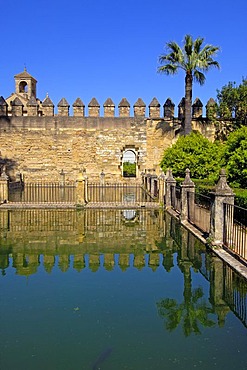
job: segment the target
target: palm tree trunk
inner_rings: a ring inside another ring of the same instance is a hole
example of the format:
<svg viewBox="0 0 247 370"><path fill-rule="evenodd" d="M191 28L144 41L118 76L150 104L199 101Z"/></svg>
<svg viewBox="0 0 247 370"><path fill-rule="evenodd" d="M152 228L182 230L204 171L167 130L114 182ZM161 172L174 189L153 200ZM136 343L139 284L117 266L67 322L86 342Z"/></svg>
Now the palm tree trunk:
<svg viewBox="0 0 247 370"><path fill-rule="evenodd" d="M185 136L191 133L192 129L191 123L192 115L191 111L192 107L192 76L190 72L188 72L186 73L185 82L185 110L184 129L184 134Z"/></svg>

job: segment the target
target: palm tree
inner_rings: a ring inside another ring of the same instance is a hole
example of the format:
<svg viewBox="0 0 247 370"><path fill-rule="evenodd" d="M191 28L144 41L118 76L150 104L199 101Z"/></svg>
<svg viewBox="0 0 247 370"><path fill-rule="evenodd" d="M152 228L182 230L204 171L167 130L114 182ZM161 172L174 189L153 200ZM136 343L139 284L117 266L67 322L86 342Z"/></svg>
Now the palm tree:
<svg viewBox="0 0 247 370"><path fill-rule="evenodd" d="M181 323L185 337L187 337L193 333L196 334L201 334L200 327L212 327L216 324L209 316L214 313L213 307L212 309L203 298L204 294L202 288L200 287L192 289L192 283L190 267L190 261L180 261L180 267L184 275L184 299L182 303L178 303L175 299L168 298L162 299L157 303L157 307L160 317L165 318L165 327L170 332L176 329Z"/></svg>
<svg viewBox="0 0 247 370"><path fill-rule="evenodd" d="M191 116L192 94L192 88L193 80L197 82L201 85L203 85L205 81L205 75L201 72L207 72L211 67L215 67L219 68L219 63L212 58L219 52L219 47L211 45L202 46L204 39L199 36L194 42L191 35L186 35L184 39L184 47L182 48L175 42L168 42L166 45L168 53L160 56L159 61L161 65L158 69L158 72L168 75L172 75L177 73L181 69L185 71L185 107L184 130L184 135L191 133Z"/></svg>

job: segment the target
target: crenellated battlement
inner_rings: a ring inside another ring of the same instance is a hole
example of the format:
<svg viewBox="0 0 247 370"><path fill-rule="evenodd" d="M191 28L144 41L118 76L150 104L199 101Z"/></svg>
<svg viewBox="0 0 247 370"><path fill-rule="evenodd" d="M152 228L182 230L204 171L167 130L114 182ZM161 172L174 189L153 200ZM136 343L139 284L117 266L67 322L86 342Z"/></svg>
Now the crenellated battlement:
<svg viewBox="0 0 247 370"><path fill-rule="evenodd" d="M0 164L0 175L5 172L11 181L18 181L21 173L27 181L40 180L59 181L61 172L67 181L75 181L83 168L91 179L98 181L100 174L104 173L106 182L121 181L141 182L141 172L150 169L159 172L160 163L165 149L174 143L183 131L184 105L184 97L179 103L175 111L175 104L169 97L161 104L155 96L148 105L139 97L132 106L124 96L117 105L110 97L101 105L95 97L85 104L79 96L72 104L64 96L55 105L48 93L42 101L36 97L36 80L25 69L22 73L15 75L15 91L8 98L0 97L0 127L1 141ZM192 106L192 129L202 132L209 140L214 140L216 128L214 122L216 102L211 98L206 105L206 118L203 117L203 104L197 97ZM125 179L124 168L124 163L130 160L135 163L136 177Z"/></svg>
<svg viewBox="0 0 247 370"><path fill-rule="evenodd" d="M101 106L94 96L88 104L86 113L85 105L79 96L72 105L72 108L64 96L57 104L57 113L55 113L55 106L48 94L43 101L36 99L32 96L25 104L20 97L13 95L13 100L11 100L11 96L6 100L1 95L0 100L0 115L3 116L51 116L49 117L56 116L93 117L100 117ZM155 96L148 106L144 102L141 98L137 99L133 106L134 117L139 117L155 119L161 118L167 120L172 120L177 117L181 121L184 117L184 99L183 97L178 105L178 117L174 115L175 109L175 105L171 99L167 98L161 110L161 105ZM130 112L131 106L127 99L123 98L119 103L116 110L115 104L111 98L107 98L103 105L103 117L130 117ZM196 98L192 106L192 119L203 118L203 105L200 99ZM213 106L217 103L211 98L206 105L206 117L209 117Z"/></svg>
<svg viewBox="0 0 247 370"><path fill-rule="evenodd" d="M86 107L80 97L75 100L71 107L64 96L57 104L57 109L55 114L55 105L47 93L45 98L41 100L36 97L36 88L37 80L27 72L26 67L24 71L14 76L15 80L15 92L5 99L3 96L0 96L0 116L29 116L46 117L61 116L66 117L70 116L79 117L101 117L101 106L94 96L88 104L86 112ZM133 105L133 117L157 119L174 120L174 118L181 120L184 118L184 110L185 100L183 97L178 105L178 114L175 118L175 105L171 98L167 98L163 105L162 110L159 102L155 96L148 106L140 97ZM109 96L103 104L103 117L107 117L111 118L118 117L131 117L131 106L129 102L124 96L118 104L117 107L113 101ZM203 117L203 105L199 98L196 98L192 106L192 119L198 119ZM210 119L216 110L211 108L216 105L215 101L211 98L206 105L206 117Z"/></svg>

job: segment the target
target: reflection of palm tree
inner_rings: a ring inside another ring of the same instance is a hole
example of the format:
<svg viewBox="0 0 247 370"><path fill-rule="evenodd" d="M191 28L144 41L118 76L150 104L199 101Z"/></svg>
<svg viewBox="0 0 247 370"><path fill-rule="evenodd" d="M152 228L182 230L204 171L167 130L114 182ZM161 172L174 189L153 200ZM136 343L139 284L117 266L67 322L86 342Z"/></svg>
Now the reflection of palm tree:
<svg viewBox="0 0 247 370"><path fill-rule="evenodd" d="M186 337L193 333L200 334L200 330L199 325L200 324L204 327L211 327L215 325L215 322L209 318L209 314L213 313L213 310L207 304L205 300L203 300L203 291L201 287L192 290L191 281L191 275L190 266L187 262L183 262L181 267L182 267L184 275L184 300L181 304L177 303L175 299L166 298L157 303L158 312L160 316L166 320L165 326L168 331L172 331L176 329L181 322L183 322L183 332Z"/></svg>

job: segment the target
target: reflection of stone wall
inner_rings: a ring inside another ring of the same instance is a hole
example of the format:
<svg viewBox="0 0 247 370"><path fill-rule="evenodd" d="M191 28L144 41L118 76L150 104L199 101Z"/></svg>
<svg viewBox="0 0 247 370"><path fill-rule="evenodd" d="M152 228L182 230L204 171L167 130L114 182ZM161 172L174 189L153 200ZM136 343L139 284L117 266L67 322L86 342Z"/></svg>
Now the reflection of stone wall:
<svg viewBox="0 0 247 370"><path fill-rule="evenodd" d="M157 244L161 242L163 235L163 213L153 210L140 210L132 212L129 220L129 212L118 210L89 210L80 211L65 209L67 210L28 209L30 210L4 210L0 212L1 235L0 240L2 254L0 259L2 269L8 266L6 255L12 253L14 266L19 274L27 274L34 273L39 265L40 255L42 255L44 266L48 272L53 268L55 261L55 256L58 256L58 264L62 271L66 271L70 264L70 256L73 256L74 267L79 270L85 266L85 255L89 256L89 266L94 270L98 268L100 255L104 253L104 267L111 270L115 264L115 255L118 254L118 265L125 270L130 263L130 254L135 254L134 265L143 267L145 263L144 256L147 252L154 253L158 250ZM151 266L157 266L157 256L150 259Z"/></svg>

